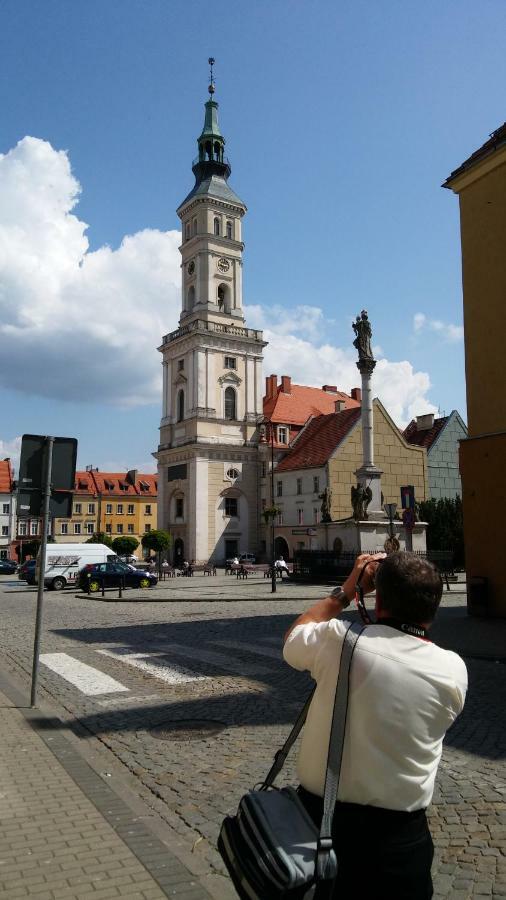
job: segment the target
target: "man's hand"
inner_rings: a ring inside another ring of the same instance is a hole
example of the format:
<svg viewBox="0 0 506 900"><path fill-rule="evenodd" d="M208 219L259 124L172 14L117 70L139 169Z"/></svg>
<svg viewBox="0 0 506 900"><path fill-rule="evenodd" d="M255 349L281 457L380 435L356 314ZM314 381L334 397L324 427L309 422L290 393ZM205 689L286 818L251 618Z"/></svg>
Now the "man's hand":
<svg viewBox="0 0 506 900"><path fill-rule="evenodd" d="M342 589L350 601L354 598L357 584L360 578L360 584L365 594L369 593L374 590L375 584L375 579L378 561L386 557L386 553L380 552L373 554L362 554L357 557L352 571L343 584Z"/></svg>

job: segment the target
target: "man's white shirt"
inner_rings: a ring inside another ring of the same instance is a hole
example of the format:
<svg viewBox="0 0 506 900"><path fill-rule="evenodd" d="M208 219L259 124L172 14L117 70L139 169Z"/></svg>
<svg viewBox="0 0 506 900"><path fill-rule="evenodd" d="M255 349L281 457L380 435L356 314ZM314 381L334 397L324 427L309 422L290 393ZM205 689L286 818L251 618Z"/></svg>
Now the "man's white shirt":
<svg viewBox="0 0 506 900"><path fill-rule="evenodd" d="M342 801L408 811L427 807L431 800L445 733L463 709L467 687L467 671L463 660L454 653L385 625L369 625L359 638L352 661L346 731L338 798ZM309 671L318 684L303 731L297 766L299 780L306 789L323 797L332 713L343 639L349 623L339 619L333 619L328 622L299 625L293 629L284 646L284 658L293 668Z"/></svg>

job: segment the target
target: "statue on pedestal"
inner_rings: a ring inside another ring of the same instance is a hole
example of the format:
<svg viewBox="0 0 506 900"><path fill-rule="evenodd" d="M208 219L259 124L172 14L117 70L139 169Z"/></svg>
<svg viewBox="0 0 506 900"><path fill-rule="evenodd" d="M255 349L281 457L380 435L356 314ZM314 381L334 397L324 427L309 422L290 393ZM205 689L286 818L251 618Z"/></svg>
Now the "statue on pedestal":
<svg viewBox="0 0 506 900"><path fill-rule="evenodd" d="M328 523L332 521L331 514L331 503L332 493L329 487L325 487L324 491L317 496L322 500L321 507L321 523Z"/></svg>
<svg viewBox="0 0 506 900"><path fill-rule="evenodd" d="M359 361L366 360L374 360L371 345L372 330L370 322L368 318L368 314L366 310L362 310L360 315L357 315L356 320L352 326L356 336L353 342L354 347L358 350L359 357Z"/></svg>
<svg viewBox="0 0 506 900"><path fill-rule="evenodd" d="M360 484L351 488L351 497L353 512L353 518L357 521L363 521L368 519L367 509L372 499L372 491L370 487L364 487Z"/></svg>

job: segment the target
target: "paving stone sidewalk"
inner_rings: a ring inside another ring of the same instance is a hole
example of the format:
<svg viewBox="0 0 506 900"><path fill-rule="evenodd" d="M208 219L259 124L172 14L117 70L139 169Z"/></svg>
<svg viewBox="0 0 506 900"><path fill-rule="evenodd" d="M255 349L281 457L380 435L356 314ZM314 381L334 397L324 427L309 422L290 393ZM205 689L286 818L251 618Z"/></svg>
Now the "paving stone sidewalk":
<svg viewBox="0 0 506 900"><path fill-rule="evenodd" d="M5 694L0 691L0 898L4 900L31 897L43 900L99 900L120 897L126 900L162 900L167 897L176 897L182 900L204 900L210 896L191 874L114 791L96 774L63 737L49 727L44 739L38 731L52 724L37 711L17 709Z"/></svg>

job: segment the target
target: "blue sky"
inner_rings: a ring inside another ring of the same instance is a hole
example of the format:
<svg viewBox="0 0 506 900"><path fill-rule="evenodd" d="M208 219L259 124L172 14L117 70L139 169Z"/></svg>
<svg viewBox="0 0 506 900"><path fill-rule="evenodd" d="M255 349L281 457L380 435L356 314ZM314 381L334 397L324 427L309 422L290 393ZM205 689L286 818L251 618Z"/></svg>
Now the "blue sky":
<svg viewBox="0 0 506 900"><path fill-rule="evenodd" d="M203 119L209 55L215 56L220 120L232 166L231 185L246 202L244 290L248 324L265 327L269 341L266 373L290 374L301 383L337 383L344 391L359 383L353 367L351 318L364 307L369 311L379 358L375 390L400 423L427 407L465 410L458 199L439 185L504 119L506 5L502 2L316 2L238 2L225 6L175 0L89 0L85 3L17 1L0 5L0 292L0 456L15 452L17 437L25 432L70 435L79 439L79 464L108 468L151 467L158 436L159 337L176 326L179 304L178 220L174 211L193 184L191 165Z"/></svg>

